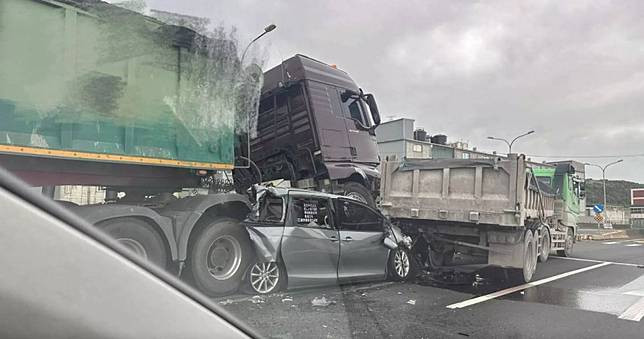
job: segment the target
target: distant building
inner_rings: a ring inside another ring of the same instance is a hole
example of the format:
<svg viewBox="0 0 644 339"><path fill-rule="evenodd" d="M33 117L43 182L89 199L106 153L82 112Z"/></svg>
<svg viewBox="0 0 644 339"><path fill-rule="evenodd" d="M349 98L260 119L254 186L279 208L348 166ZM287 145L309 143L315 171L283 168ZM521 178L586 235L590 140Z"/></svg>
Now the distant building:
<svg viewBox="0 0 644 339"><path fill-rule="evenodd" d="M631 224L632 228L644 228L644 188L636 188L631 190L631 205L630 210Z"/></svg>
<svg viewBox="0 0 644 339"><path fill-rule="evenodd" d="M477 151L476 148L468 149L468 144L461 141L447 144L447 136L440 134L431 136L422 129L415 129L413 119L403 118L393 120L381 123L376 129L376 134L380 156L383 158L390 156L395 156L399 158L418 159L451 159L455 158L460 159L473 159L490 158L497 155Z"/></svg>

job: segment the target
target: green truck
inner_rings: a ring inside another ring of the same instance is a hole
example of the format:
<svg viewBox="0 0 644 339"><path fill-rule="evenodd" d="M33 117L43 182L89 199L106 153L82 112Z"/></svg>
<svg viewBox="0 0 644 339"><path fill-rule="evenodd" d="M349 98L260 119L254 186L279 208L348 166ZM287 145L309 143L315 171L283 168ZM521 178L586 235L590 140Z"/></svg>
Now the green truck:
<svg viewBox="0 0 644 339"><path fill-rule="evenodd" d="M266 83L260 66L240 59L237 43L225 31L201 32L162 21L97 0L0 0L0 165L52 197L71 185L104 189L105 201L80 205L67 201L58 201L118 240L121 244L163 268L189 279L208 296L230 293L238 289L254 255L247 232L239 223L252 211L246 188L260 180L287 179L298 187L311 187L371 199L378 186L377 156L374 129L379 119L373 96L363 93L346 73L327 64L299 55L268 72ZM281 168L306 168L295 173ZM347 138L346 145L337 143Z"/></svg>

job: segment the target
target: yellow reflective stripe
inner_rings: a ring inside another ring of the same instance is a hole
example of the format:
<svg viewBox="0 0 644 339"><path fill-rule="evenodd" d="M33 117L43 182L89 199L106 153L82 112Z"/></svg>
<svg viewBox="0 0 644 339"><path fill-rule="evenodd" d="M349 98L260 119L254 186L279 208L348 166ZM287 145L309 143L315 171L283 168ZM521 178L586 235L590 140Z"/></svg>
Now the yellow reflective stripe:
<svg viewBox="0 0 644 339"><path fill-rule="evenodd" d="M220 169L228 170L233 169L234 164L217 163L199 162L175 160L156 158L138 157L132 156L94 153L62 150L56 150L40 148L19 146L0 145L0 152L23 154L37 155L66 158L118 162L152 165L161 165L177 167L183 167L203 169Z"/></svg>

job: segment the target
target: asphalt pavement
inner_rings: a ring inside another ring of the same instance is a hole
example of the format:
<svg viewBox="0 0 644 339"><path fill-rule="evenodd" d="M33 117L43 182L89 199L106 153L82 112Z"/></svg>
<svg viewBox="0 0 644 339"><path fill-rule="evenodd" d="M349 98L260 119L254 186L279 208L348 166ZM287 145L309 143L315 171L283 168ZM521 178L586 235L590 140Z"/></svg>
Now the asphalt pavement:
<svg viewBox="0 0 644 339"><path fill-rule="evenodd" d="M535 276L530 284L511 284L500 274L487 274L466 284L448 285L424 278L411 282L378 282L348 286L337 286L319 289L291 290L267 296L239 295L216 299L218 303L269 337L282 338L425 338L459 337L497 338L640 338L644 335L644 239L607 241L583 241L575 244L574 255L570 258L551 257L546 263L539 263Z"/></svg>

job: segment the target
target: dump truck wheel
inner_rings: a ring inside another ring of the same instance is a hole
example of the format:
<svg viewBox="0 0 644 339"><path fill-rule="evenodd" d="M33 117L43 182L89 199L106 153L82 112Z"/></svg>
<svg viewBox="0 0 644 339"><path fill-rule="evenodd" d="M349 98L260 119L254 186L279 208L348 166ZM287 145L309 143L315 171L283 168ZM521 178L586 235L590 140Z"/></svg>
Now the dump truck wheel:
<svg viewBox="0 0 644 339"><path fill-rule="evenodd" d="M573 243L574 237L572 228L568 228L565 239L564 249L562 250L558 250L557 253L560 256L564 257L568 257L572 255Z"/></svg>
<svg viewBox="0 0 644 339"><path fill-rule="evenodd" d="M113 219L97 224L97 227L112 237L118 242L133 253L149 261L163 269L166 268L168 261L168 252L163 238L155 228L149 223L137 218L128 217Z"/></svg>
<svg viewBox="0 0 644 339"><path fill-rule="evenodd" d="M524 247L523 264L523 268L518 268L509 269L508 273L511 279L512 280L521 283L526 283L531 281L533 276L536 269L537 259L537 253L536 242L533 234L531 230L526 230L524 238L523 249Z"/></svg>
<svg viewBox="0 0 644 339"><path fill-rule="evenodd" d="M231 218L217 218L203 228L192 245L190 259L190 269L192 273L195 285L208 296L218 296L235 292L239 287L244 273L251 262L252 252L250 241L245 229L239 225L239 221Z"/></svg>
<svg viewBox="0 0 644 339"><path fill-rule="evenodd" d="M375 202L373 196L367 188L361 184L356 182L349 182L344 185L344 195L364 203L370 206L375 208Z"/></svg>
<svg viewBox="0 0 644 339"><path fill-rule="evenodd" d="M546 262L549 256L549 255L551 248L551 241L550 234L547 228L545 227L543 228L542 241L542 246L541 244L542 251L538 258L540 262Z"/></svg>

